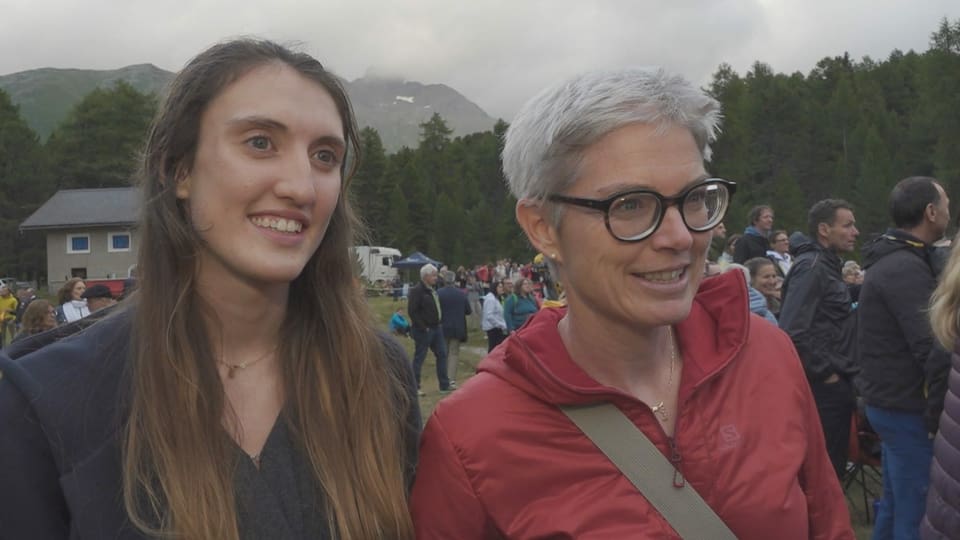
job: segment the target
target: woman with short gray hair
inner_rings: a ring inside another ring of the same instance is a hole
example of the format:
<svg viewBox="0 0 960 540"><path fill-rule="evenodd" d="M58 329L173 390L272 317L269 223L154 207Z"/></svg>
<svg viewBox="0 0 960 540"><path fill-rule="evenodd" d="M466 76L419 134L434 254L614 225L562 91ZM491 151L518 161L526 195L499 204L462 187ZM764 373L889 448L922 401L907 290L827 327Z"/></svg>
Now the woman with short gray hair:
<svg viewBox="0 0 960 540"><path fill-rule="evenodd" d="M817 412L791 340L774 326L750 316L743 279L730 274L702 280L712 231L724 218L736 184L708 174L705 168L721 115L718 103L681 77L658 69L630 69L585 74L547 89L524 106L505 136L503 168L517 202L516 218L536 250L545 254L552 273L564 284L568 307L541 310L481 362L477 373L455 395L439 403L425 429L411 507L418 539L677 538L696 517L683 506L683 520L664 517L650 495L696 491L707 504L700 517L726 533L709 538L853 538L842 492L828 460ZM610 453L638 456L644 439L656 447L643 463L666 472L665 481L637 482L606 457ZM594 435L597 425L578 416L585 407L627 427L608 438Z"/></svg>

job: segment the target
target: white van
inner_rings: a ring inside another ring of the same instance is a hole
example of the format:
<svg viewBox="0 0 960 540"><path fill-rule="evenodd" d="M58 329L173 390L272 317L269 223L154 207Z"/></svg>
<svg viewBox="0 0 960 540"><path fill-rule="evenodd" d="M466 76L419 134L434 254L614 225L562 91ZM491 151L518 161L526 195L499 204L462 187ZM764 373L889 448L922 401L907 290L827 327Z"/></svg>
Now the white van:
<svg viewBox="0 0 960 540"><path fill-rule="evenodd" d="M361 264L361 276L371 283L389 284L398 274L398 270L391 265L396 261L401 258L401 252L395 248L374 246L354 246L353 250Z"/></svg>

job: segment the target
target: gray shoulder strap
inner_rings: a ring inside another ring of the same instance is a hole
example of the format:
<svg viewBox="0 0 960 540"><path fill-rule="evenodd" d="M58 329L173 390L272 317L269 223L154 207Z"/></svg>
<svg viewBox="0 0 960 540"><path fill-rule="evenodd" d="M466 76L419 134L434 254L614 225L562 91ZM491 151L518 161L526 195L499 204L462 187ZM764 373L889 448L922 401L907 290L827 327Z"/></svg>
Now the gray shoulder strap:
<svg viewBox="0 0 960 540"><path fill-rule="evenodd" d="M736 537L687 481L677 488L674 482L675 468L643 433L614 405L609 402L584 406L561 406L560 408L630 481L685 540L736 540Z"/></svg>

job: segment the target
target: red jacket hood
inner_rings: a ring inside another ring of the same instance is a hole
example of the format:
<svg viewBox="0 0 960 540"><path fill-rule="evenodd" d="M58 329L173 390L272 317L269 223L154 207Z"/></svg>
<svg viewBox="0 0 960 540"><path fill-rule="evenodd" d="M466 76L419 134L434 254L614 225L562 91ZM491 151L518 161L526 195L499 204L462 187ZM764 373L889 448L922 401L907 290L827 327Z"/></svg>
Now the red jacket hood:
<svg viewBox="0 0 960 540"><path fill-rule="evenodd" d="M477 372L487 372L505 381L542 401L558 405L590 403L624 395L621 391L598 383L579 367L570 357L560 337L557 325L566 312L566 308L548 308L536 313L527 323L480 363ZM684 359L679 396L681 401L699 385L724 368L742 348L748 338L749 302L745 281L740 272L729 272L705 279L696 294L688 317L676 326L677 340Z"/></svg>

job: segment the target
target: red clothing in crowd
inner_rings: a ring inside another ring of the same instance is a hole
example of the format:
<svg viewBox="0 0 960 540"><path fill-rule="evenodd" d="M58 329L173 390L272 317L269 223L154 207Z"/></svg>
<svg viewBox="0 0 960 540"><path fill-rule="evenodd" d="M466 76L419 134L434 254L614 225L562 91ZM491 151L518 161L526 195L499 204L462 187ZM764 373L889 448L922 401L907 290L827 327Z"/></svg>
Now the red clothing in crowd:
<svg viewBox="0 0 960 540"><path fill-rule="evenodd" d="M489 272L486 266L481 266L477 268L476 273L477 280L482 283L489 283Z"/></svg>
<svg viewBox="0 0 960 540"><path fill-rule="evenodd" d="M648 406L620 390L598 384L569 358L556 327L564 309L544 309L482 362L477 373L458 391L440 403L425 428L411 507L419 540L523 539L540 538L612 539L677 538L676 533L613 464L557 409L557 405L610 401L619 407L668 457L671 443ZM738 272L704 280L688 318L676 327L683 361L674 443L681 457L680 472L740 539L854 539L844 497L828 457L815 405L801 365L789 338L772 324L749 314L747 292Z"/></svg>

